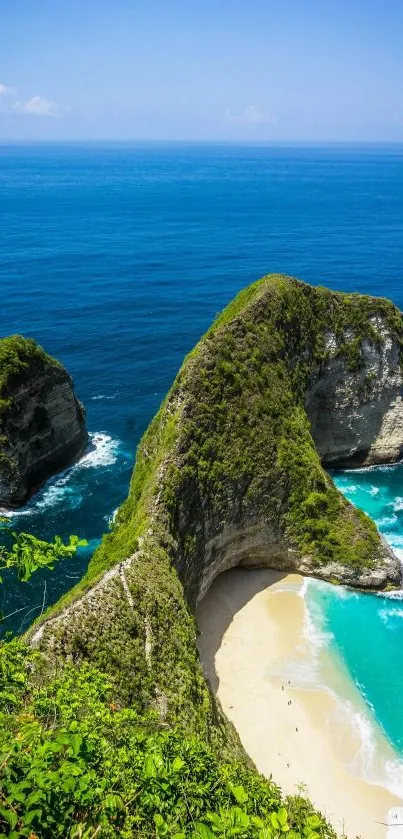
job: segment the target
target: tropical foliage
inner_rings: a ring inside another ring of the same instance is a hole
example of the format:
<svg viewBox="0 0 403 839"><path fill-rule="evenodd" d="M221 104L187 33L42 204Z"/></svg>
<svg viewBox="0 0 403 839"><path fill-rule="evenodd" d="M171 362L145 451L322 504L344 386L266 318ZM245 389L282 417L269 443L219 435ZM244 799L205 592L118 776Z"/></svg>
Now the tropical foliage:
<svg viewBox="0 0 403 839"><path fill-rule="evenodd" d="M221 839L228 836L246 839L276 839L285 835L292 839L335 839L335 833L322 817L301 796L284 800L278 787L241 763L220 761L215 750L200 738L187 736L177 727L168 728L155 712L138 713L134 708L122 707L112 682L92 665L85 663L78 668L69 663L58 676L49 674L44 656L17 639L0 643L0 835L14 839L86 839L142 836L169 837L176 839ZM16 567L21 580L27 580L37 568L51 567L58 558L72 555L84 541L72 536L66 546L57 536L51 544L27 534L15 534L11 549L2 548L1 562L5 568Z"/></svg>
<svg viewBox="0 0 403 839"><path fill-rule="evenodd" d="M105 676L89 665L66 667L61 676L45 684L35 684L40 672L40 657L15 640L1 648L0 689L0 833L13 839L24 837L46 839L84 839L143 836L168 837L175 839L220 839L227 837L271 839L287 835L291 839L334 839L335 833L304 799L297 797L284 801L277 786L241 764L221 764L210 746L197 738L183 736L183 732L163 726L155 713L140 716L132 709L117 707L112 686Z"/></svg>

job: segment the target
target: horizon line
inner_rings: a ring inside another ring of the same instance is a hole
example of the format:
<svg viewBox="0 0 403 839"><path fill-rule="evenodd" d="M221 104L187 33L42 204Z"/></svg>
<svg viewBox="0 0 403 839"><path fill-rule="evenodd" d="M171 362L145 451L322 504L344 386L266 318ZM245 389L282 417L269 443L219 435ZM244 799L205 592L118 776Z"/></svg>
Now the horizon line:
<svg viewBox="0 0 403 839"><path fill-rule="evenodd" d="M206 139L184 138L116 138L99 137L95 138L44 138L0 138L0 146L13 145L54 144L102 143L125 144L176 144L199 145L265 146L335 146L358 145L377 146L381 145L388 146L403 146L403 139L394 140L380 139L376 140L346 139L342 140L326 139L309 139L283 140L279 139L259 140L249 138L239 139L222 139L210 138Z"/></svg>

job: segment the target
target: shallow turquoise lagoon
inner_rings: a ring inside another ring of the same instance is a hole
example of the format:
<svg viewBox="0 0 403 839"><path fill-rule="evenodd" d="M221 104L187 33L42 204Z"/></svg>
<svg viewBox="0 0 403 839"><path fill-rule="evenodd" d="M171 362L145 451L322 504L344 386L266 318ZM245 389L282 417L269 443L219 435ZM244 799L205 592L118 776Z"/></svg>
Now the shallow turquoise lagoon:
<svg viewBox="0 0 403 839"><path fill-rule="evenodd" d="M350 673L376 719L399 755L403 755L403 593L395 592L386 595L368 595L312 581L308 586L306 600L315 628L325 637L330 648L339 656ZM403 556L403 465L337 473L333 477L337 485L350 500L374 519L379 529L397 553Z"/></svg>

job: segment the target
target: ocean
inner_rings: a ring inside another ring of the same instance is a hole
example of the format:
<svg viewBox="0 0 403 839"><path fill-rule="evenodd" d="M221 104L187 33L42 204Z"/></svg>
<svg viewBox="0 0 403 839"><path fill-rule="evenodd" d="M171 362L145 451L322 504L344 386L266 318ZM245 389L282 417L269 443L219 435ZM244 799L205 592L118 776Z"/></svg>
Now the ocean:
<svg viewBox="0 0 403 839"><path fill-rule="evenodd" d="M290 147L165 144L98 144L0 145L0 278L1 286L0 335L19 333L33 337L64 364L74 378L77 394L86 407L91 443L81 461L52 480L12 518L13 527L47 537L76 533L89 542L75 559L58 564L53 573L39 573L24 586L8 574L1 591L4 631L22 632L37 615L79 579L117 507L126 497L136 446L173 380L183 358L208 327L215 316L241 288L268 272L281 272L336 289L388 296L403 310L403 146L344 146ZM312 581L305 590L312 631L333 652L361 692L368 715L362 741L368 745L368 725L380 725L398 756L403 757L403 603L400 597L364 595ZM393 547L403 555L403 466L334 475L340 490L372 517Z"/></svg>

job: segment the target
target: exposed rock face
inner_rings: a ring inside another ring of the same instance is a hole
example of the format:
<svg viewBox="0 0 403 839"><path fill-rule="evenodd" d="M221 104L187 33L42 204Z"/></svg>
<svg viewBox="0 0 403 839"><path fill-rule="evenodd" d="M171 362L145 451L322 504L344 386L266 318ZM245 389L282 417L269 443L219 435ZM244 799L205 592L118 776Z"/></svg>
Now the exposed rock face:
<svg viewBox="0 0 403 839"><path fill-rule="evenodd" d="M46 651L50 660L62 661L66 657L103 663L120 682L123 698L133 700L133 674L142 673L142 696L164 710L167 719L194 719L198 702L205 720L210 701L201 688L195 650L195 633L186 616L186 603L192 611L218 573L237 565L293 570L359 587L376 588L401 584L401 565L370 519L342 496L321 463L389 462L399 457L403 446L403 427L401 413L403 327L401 315L389 301L355 295L344 295L279 276L268 276L239 294L185 361L173 387L140 443L129 497L120 510L113 529L92 558L87 577L54 612L32 637Z"/></svg>
<svg viewBox="0 0 403 839"><path fill-rule="evenodd" d="M337 354L338 347L335 333L328 333L326 340L329 356L325 364L313 381L307 395L306 408L311 425L311 431L317 450L324 464L350 467L394 462L402 458L403 442L403 412L402 395L403 377L400 362L401 348L399 338L389 327L386 321L380 317L370 318L380 342L374 343L367 339L362 340L362 362L357 370L349 370L344 357ZM349 340L354 340L354 334L350 333Z"/></svg>
<svg viewBox="0 0 403 839"><path fill-rule="evenodd" d="M326 580L342 581L346 585L367 589L376 589L383 588L387 582L400 584L402 572L400 563L384 538L380 537L380 562L374 567L363 567L358 570L333 561L315 567L310 556L302 556L274 534L264 522L252 523L246 521L240 526L229 526L220 531L218 535L207 543L204 564L195 586L196 594L196 605L203 599L214 579L221 573L234 567L269 568L286 572L292 571L302 574L314 576Z"/></svg>
<svg viewBox="0 0 403 839"><path fill-rule="evenodd" d="M0 341L0 379L1 385L0 441L0 506L10 508L20 505L50 476L69 464L81 454L87 442L84 408L74 395L72 380L66 370L33 342L17 336Z"/></svg>

